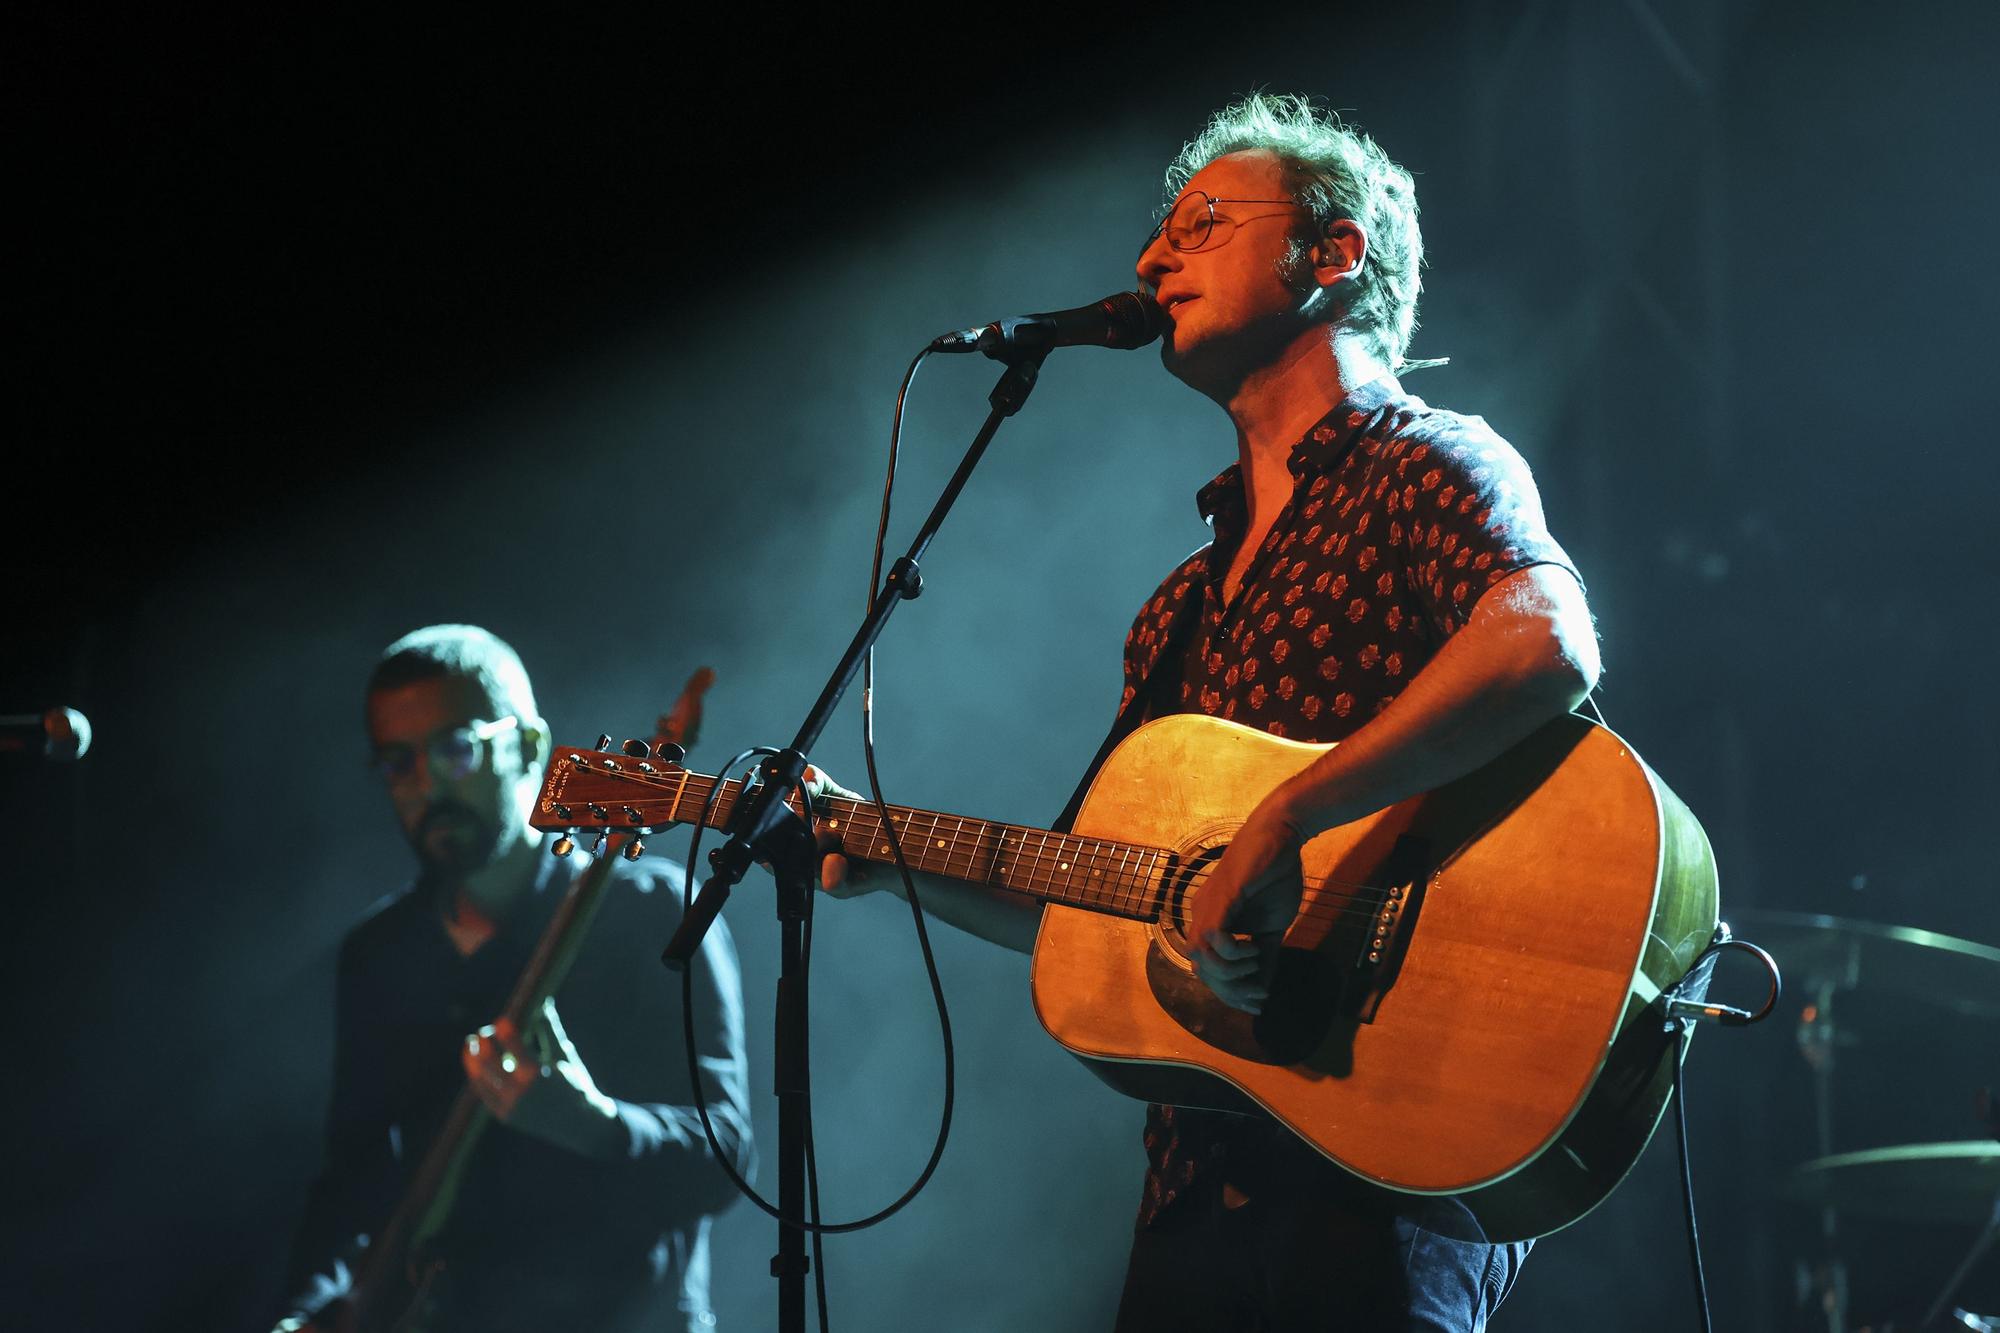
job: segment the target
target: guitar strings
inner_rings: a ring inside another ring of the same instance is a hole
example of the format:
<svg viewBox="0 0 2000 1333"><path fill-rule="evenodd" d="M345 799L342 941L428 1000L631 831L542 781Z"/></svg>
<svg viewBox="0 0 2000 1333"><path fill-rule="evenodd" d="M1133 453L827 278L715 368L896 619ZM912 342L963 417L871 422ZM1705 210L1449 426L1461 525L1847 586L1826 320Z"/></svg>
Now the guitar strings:
<svg viewBox="0 0 2000 1333"><path fill-rule="evenodd" d="M1121 886L1116 892L1154 908L1161 883L1177 883L1193 889L1213 871L1218 861L1205 862L1183 873L1174 872L1178 858L1168 850L1105 841L1072 834L1051 836L1068 838L1077 844L1098 843L1096 848L1081 846L1068 850L1023 849L1015 864L1030 862L1030 879L1037 869L1050 877L1049 893L1053 897L1063 893L1056 880L1069 875L1068 867L1094 869L1086 863L1100 854L1138 852L1160 863L1144 873L1114 872ZM1301 914L1304 919L1335 920L1348 907L1356 905L1378 906L1392 899L1392 892L1379 884L1326 877L1307 880ZM970 839L956 838L943 859L949 875L951 862L963 854L968 878L993 838L1005 839L1006 834L975 833ZM1091 886L1074 893L1077 898L1102 900L1103 891ZM881 835L878 815L868 829L855 828L871 840ZM936 830L929 832L897 826L905 836L932 836ZM1319 904L1341 904L1329 912L1315 913L1310 909ZM1328 888L1352 888L1358 893L1327 893ZM958 845L968 840L977 850L958 851ZM1050 873L1050 865L1064 868Z"/></svg>
<svg viewBox="0 0 2000 1333"><path fill-rule="evenodd" d="M966 856L966 879L990 844L996 860L1009 832L1042 834L1043 845L1030 851L1022 840L1013 865L1026 871L1027 892L1053 901L1115 906L1146 919L1157 915L1160 886L1173 879L1195 888L1213 869L1215 862L1197 866L1181 877L1169 874L1176 859L1170 851L974 819L991 831L974 834L971 850L946 852L946 867L958 854ZM1367 882L1328 878L1306 885L1297 919L1329 924L1358 906L1376 907L1390 900L1393 892ZM1146 872L1114 871L1107 888L1086 887L1068 891L1057 882L1069 872L1049 869L1086 860L1074 850L1048 850L1049 838L1099 844L1086 855L1093 857L1113 851L1153 858L1156 864ZM705 797L717 779L689 772L684 778L616 771L604 775L646 786ZM848 822L871 839L880 835L881 821L871 805L854 802ZM954 840L962 844L965 817L905 808L907 813L931 817L933 825L929 835L909 826L909 819L898 826L906 836L931 836L945 818L960 821L961 834ZM721 779L725 791L717 803L718 818L727 820L727 808L743 793L741 780ZM1326 887L1351 888L1361 891L1348 894L1323 892ZM1047 880L1046 894L1034 883L1038 874ZM848 806L845 798L824 798Z"/></svg>
<svg viewBox="0 0 2000 1333"><path fill-rule="evenodd" d="M1146 921L1159 915L1162 884L1172 879L1187 888L1196 888L1214 868L1213 862L1197 866L1180 876L1171 874L1175 858L1167 850L1050 833L1044 830L1019 829L1058 838L1069 837L1077 846L1067 850L1020 849L1014 865L1026 871L1027 892L1056 902L1112 908ZM1329 926L1359 907L1375 908L1395 896L1375 885L1327 878L1305 884L1294 921ZM944 873L971 880L984 852L999 853L1007 833L1018 826L995 826L989 821L975 821L994 831L974 834L971 848L964 848L963 817L920 811L910 812L932 816L933 826L928 832L906 827L903 832L920 839L934 835L944 818L960 821L961 827L944 859ZM1049 867L1079 865L1116 851L1122 861L1135 852L1156 863L1142 874L1117 869L1104 885L1066 891L1058 879L1068 871L1051 871ZM871 840L881 834L881 823L871 807L855 804L848 823ZM1330 893L1324 890L1345 885L1366 891L1352 894ZM951 863L961 856L965 858L964 874L957 873ZM1048 881L1046 893L1034 884L1038 873ZM865 827L857 823L855 816L869 816ZM740 783L729 799L741 795Z"/></svg>
<svg viewBox="0 0 2000 1333"><path fill-rule="evenodd" d="M907 814L931 818L932 828L926 833L906 819L897 824L903 836L934 837L946 819L959 823L943 859L945 875L968 879L989 851L988 865L997 867L1010 833L1040 835L1043 845L1029 849L1025 836L1016 838L1011 868L1026 871L1026 893L1053 901L1105 906L1146 919L1157 916L1164 886L1176 882L1185 890L1197 888L1218 863L1210 861L1179 875L1172 873L1178 858L1169 850L976 819L968 821L982 829L967 839L963 833L969 817L905 808ZM1296 920L1330 924L1359 906L1376 907L1391 900L1395 892L1375 883L1327 878L1307 882ZM679 775L588 769L595 776L674 793L668 820L681 801L691 796L704 801L715 783L721 782L724 789L715 803L718 819L725 820L744 787L743 781L685 772ZM852 804L852 813L844 817L851 830L872 840L882 833L881 817L869 803L822 797L822 804ZM1061 882L1072 875L1068 869L1116 853L1122 864L1101 882L1071 888ZM1122 866L1135 853L1141 866L1150 858L1155 864L1144 870ZM955 874L950 865L963 855L966 874ZM1353 893L1327 893L1328 888L1354 889ZM1050 850L1050 840L1071 844ZM1038 874L1046 881L1045 889L1035 885Z"/></svg>

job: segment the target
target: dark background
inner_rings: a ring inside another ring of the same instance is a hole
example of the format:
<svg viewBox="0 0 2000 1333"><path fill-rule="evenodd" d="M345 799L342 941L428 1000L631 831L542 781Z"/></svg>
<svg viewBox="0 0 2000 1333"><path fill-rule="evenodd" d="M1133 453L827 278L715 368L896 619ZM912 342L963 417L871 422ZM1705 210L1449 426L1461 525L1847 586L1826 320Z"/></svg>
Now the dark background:
<svg viewBox="0 0 2000 1333"><path fill-rule="evenodd" d="M936 331L1127 287L1165 162L1211 109L1255 86L1312 93L1346 111L1417 175L1432 263L1414 355L1454 358L1408 383L1433 403L1485 414L1536 466L1553 526L1584 569L1606 646L1605 712L1704 819L1721 863L1726 908L1823 912L2000 942L1986 835L1997 795L1988 351L1995 314L1992 7L1627 3L1222 7L868 21L767 11L693 20L300 17L248 9L193 19L28 11L7 59L17 132L14 560L0 711L79 706L99 738L76 768L4 765L11 1003L9 1316L33 1327L254 1328L315 1158L330 1039L331 959L342 929L408 869L386 805L361 770L360 684L383 643L436 619L483 622L520 648L561 739L640 732L697 663L719 671L701 763L789 735L859 615L894 381ZM1160 572L1202 539L1191 492L1231 455L1226 422L1142 355L1079 351L1055 358L925 562L930 595L902 611L884 643L878 729L890 799L1035 823L1051 817L1109 719L1123 629ZM829 1246L835 1321L880 1328L1102 1328L1139 1182L1138 1115L1053 1048L1028 1013L1025 963L944 931L937 942L960 1037L959 1125L933 1188L889 1226ZM893 1196L921 1165L939 1105L935 1026L901 904L866 899L822 916L815 1063L828 1210L853 1216ZM1817 1248L1777 1186L1813 1144L1791 1002L1777 1023L1697 1042L1689 1101L1713 1286L1725 1328L1794 1328L1793 1264ZM1496 1328L1691 1326L1671 1141L1663 1134L1610 1204L1539 1250ZM1844 996L1836 1148L1975 1137L1973 1090L1996 1080L1994 1032L1881 983ZM984 361L928 369L912 395L898 533L906 539L983 413ZM1847 1243L1858 1316L1923 1301L1970 1239L1963 1229L1854 1220ZM766 1222L741 1207L718 1230L715 1300L731 1328L772 1323ZM776 933L754 885L730 907L745 963L761 1132L772 1142L766 1044ZM859 731L847 716L820 757L854 784Z"/></svg>

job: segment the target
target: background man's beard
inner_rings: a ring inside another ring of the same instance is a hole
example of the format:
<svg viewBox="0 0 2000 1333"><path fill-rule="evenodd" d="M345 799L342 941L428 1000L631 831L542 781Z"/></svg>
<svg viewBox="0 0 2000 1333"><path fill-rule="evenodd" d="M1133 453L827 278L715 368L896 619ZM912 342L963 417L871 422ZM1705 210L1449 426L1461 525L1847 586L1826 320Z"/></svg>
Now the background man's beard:
<svg viewBox="0 0 2000 1333"><path fill-rule="evenodd" d="M480 869L492 862L499 848L500 831L496 824L464 804L446 801L435 804L426 810L409 840L423 868L432 872L451 874L463 874Z"/></svg>

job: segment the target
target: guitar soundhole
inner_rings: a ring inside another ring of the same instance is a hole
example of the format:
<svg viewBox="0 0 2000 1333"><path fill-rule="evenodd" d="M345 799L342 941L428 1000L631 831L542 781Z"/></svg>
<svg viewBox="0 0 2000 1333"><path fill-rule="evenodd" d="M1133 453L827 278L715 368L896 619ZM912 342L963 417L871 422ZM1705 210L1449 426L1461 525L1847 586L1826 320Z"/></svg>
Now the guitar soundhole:
<svg viewBox="0 0 2000 1333"><path fill-rule="evenodd" d="M1186 928L1191 920L1194 904L1207 877L1226 850L1226 844L1201 849L1183 856L1165 888L1165 898L1159 920L1161 942L1177 964L1190 971Z"/></svg>
<svg viewBox="0 0 2000 1333"><path fill-rule="evenodd" d="M1343 1043L1328 1039L1341 1024L1335 1018L1341 983L1336 969L1312 948L1285 947L1277 953L1271 978L1271 997L1262 1014L1253 1017L1222 1005L1194 973L1186 931L1203 885L1226 850L1226 844L1186 851L1168 882L1147 966L1149 984L1162 1007L1186 1029L1214 1047L1260 1063L1291 1066L1318 1055L1319 1073L1338 1076L1346 1072L1348 1056Z"/></svg>

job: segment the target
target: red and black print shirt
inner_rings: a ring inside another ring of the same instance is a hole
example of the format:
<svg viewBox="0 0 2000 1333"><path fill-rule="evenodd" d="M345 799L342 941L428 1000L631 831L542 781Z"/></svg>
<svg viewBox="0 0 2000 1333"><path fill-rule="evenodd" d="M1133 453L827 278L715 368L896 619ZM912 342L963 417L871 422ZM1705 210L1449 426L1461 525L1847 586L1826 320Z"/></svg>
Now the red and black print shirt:
<svg viewBox="0 0 2000 1333"><path fill-rule="evenodd" d="M1142 608L1126 639L1121 717L1144 689L1154 712L1204 712L1296 740L1324 743L1343 740L1388 706L1468 617L1484 591L1516 571L1541 563L1575 569L1546 527L1536 487L1523 458L1481 419L1431 408L1386 376L1357 389L1308 432L1292 451L1293 497L1272 525L1233 599L1224 601L1223 581L1247 526L1247 509L1240 465L1232 465L1200 490L1197 501L1215 539L1179 564ZM1147 1225L1222 1157L1267 1156L1305 1150L1273 1124L1215 1113L1157 1106L1150 1109L1145 1139L1150 1163L1139 1223ZM1183 629L1187 649L1179 662L1159 660L1182 609L1196 618Z"/></svg>

